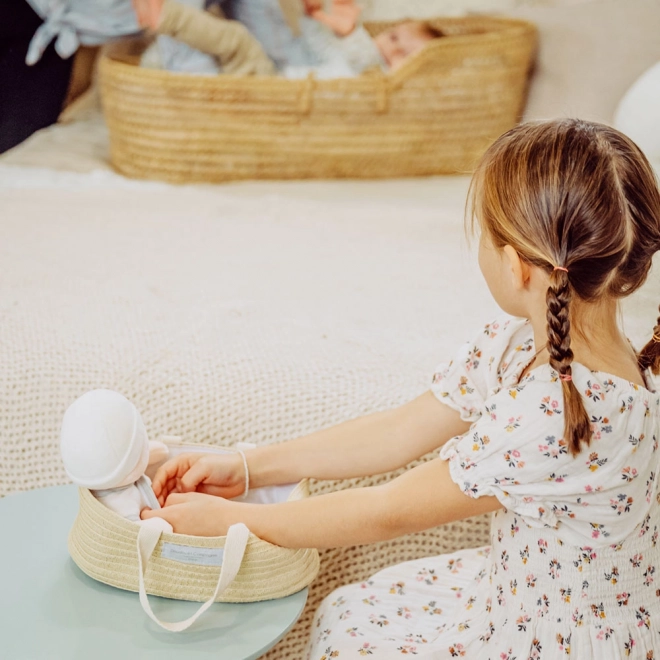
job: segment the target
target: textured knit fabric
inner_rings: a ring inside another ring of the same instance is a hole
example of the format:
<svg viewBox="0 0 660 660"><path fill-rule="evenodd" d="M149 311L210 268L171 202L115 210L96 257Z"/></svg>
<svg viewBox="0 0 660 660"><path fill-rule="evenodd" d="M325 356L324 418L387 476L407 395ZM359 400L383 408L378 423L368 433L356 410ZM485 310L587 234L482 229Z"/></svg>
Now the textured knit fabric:
<svg viewBox="0 0 660 660"><path fill-rule="evenodd" d="M317 612L310 655L315 660L332 657L349 658L410 654L439 659L458 657L501 660L576 657L581 659L660 658L660 594L655 574L660 562L660 508L657 495L658 443L660 436L660 398L656 392L618 377L573 364L573 378L592 421L592 443L573 458L562 438L564 421L561 385L557 374L547 363L520 377L535 353L531 326L525 321L506 318L488 324L475 340L466 345L449 365L442 365L434 376L433 390L437 397L473 423L468 432L447 442L439 457L449 461L452 478L469 497L496 496L505 507L493 514L490 547L401 564L381 571L365 583L341 588L327 598Z"/></svg>

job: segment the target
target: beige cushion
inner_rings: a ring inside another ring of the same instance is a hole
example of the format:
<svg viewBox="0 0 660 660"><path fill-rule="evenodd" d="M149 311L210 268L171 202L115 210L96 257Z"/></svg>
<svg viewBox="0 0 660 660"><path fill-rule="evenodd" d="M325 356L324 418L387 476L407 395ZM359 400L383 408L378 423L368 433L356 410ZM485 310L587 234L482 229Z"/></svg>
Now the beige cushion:
<svg viewBox="0 0 660 660"><path fill-rule="evenodd" d="M512 12L513 16L529 20L537 24L540 34L540 47L537 67L532 80L524 119L535 119L571 116L611 123L618 103L632 83L647 69L660 59L660 0L599 0L572 6L522 7Z"/></svg>

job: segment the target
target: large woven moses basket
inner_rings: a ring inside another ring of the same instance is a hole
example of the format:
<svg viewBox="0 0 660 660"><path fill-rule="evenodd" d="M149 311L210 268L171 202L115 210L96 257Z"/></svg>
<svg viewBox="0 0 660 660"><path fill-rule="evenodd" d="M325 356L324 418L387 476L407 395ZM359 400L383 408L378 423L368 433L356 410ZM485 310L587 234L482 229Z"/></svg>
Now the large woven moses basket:
<svg viewBox="0 0 660 660"><path fill-rule="evenodd" d="M363 178L418 176L472 171L476 161L494 139L517 123L524 105L527 83L536 48L536 30L532 24L519 20L478 16L436 19L432 22L449 36L431 42L394 73L369 72L352 79L318 80L288 80L280 77L196 76L140 68L137 42L116 43L104 53L100 65L101 92L110 136L111 162L118 171L130 177L158 179L174 182L218 182L242 179ZM392 24L382 23L368 25L373 35Z"/></svg>

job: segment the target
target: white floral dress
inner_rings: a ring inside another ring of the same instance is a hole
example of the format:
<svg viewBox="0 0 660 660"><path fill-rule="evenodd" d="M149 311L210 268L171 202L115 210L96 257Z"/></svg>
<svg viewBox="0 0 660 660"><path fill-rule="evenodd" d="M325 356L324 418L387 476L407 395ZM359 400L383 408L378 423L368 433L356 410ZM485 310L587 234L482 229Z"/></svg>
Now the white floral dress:
<svg viewBox="0 0 660 660"><path fill-rule="evenodd" d="M660 527L660 498L657 489L660 400L658 393L614 376L573 364L574 383L583 396L593 429L591 444L576 457L571 456L564 441L561 384L550 365L542 365L520 378L535 352L531 327L527 321L507 317L487 325L476 339L466 345L449 365L442 365L432 380L435 395L473 424L468 432L449 441L441 450L441 459L449 460L452 479L470 496L495 495L505 507L492 514L491 546L403 563L383 570L364 583L342 587L329 595L318 609L312 631L309 659L416 656L439 659L512 660L575 658L581 660L660 659L660 548L657 544Z"/></svg>

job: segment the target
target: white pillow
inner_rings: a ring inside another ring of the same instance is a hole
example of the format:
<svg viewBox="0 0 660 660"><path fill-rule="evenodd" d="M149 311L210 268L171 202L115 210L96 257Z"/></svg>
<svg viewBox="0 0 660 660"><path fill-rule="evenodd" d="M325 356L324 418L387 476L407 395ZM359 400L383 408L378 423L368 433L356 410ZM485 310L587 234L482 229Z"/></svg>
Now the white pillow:
<svg viewBox="0 0 660 660"><path fill-rule="evenodd" d="M649 159L656 164L660 164L660 62L658 62L637 79L623 97L616 110L614 120L615 127L632 138L645 153Z"/></svg>

